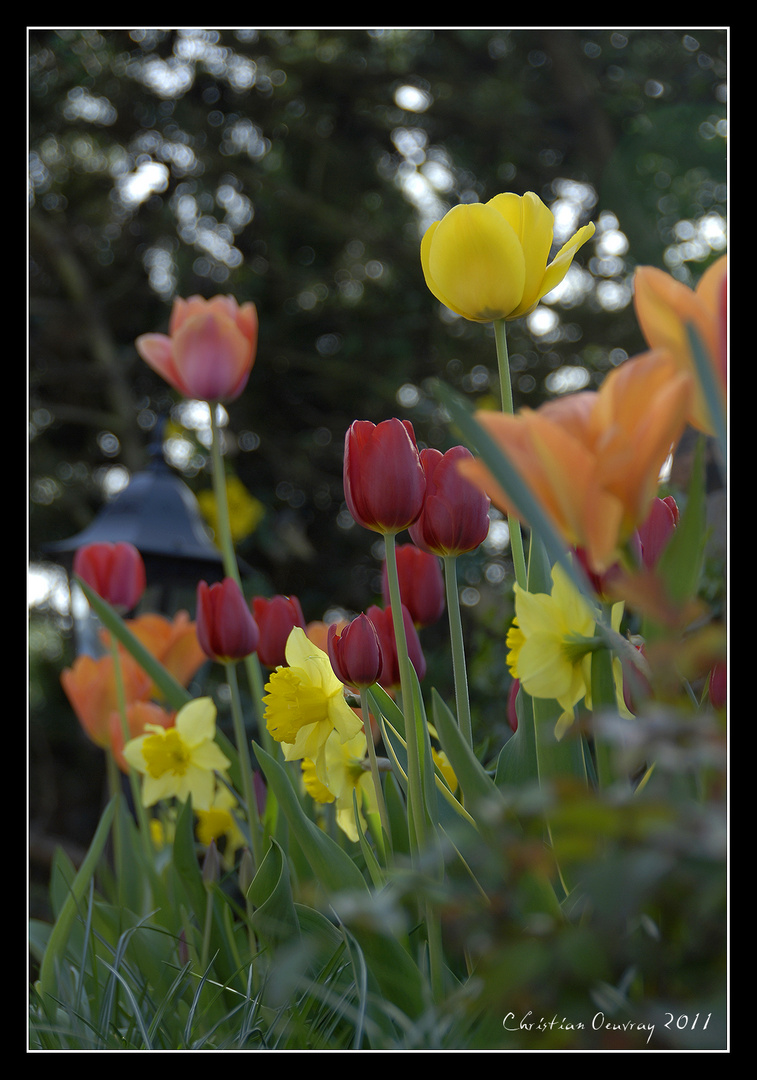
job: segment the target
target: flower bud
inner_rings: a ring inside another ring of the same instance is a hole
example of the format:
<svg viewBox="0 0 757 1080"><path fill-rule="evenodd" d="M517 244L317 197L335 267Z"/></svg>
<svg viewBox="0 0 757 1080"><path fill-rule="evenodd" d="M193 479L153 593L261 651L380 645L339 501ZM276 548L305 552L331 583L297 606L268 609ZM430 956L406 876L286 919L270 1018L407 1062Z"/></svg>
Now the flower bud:
<svg viewBox="0 0 757 1080"><path fill-rule="evenodd" d="M87 545L77 550L73 564L73 573L80 578L122 615L136 607L144 592L146 585L146 573L141 553L131 544L123 541L115 543L100 542Z"/></svg>
<svg viewBox="0 0 757 1080"><path fill-rule="evenodd" d="M306 625L299 600L295 597L277 595L271 598L255 597L252 603L252 611L260 632L259 642L256 650L261 663L270 669L286 664L285 651L287 640L294 626L305 629Z"/></svg>
<svg viewBox="0 0 757 1080"><path fill-rule="evenodd" d="M354 421L348 430L345 440L344 465L344 492L347 505L355 521L364 527L380 533L397 533L412 524L421 512L425 487L425 479L412 426L409 422L393 418L375 425L369 421Z"/></svg>
<svg viewBox="0 0 757 1080"><path fill-rule="evenodd" d="M229 296L217 296L209 300L195 295L187 300L177 298L174 302L168 334L152 333L141 335L136 342L137 351L149 366L185 397L211 401L232 400L240 395L246 384L255 361L258 333L258 320L255 305L248 302L240 307L235 299Z"/></svg>
<svg viewBox="0 0 757 1080"><path fill-rule="evenodd" d="M377 682L382 671L383 659L379 637L375 627L367 615L361 614L339 633L336 624L329 625L327 644L327 650L332 667L337 677L343 684L360 689L370 686Z"/></svg>
<svg viewBox="0 0 757 1080"><path fill-rule="evenodd" d="M426 479L426 491L421 514L409 530L411 538L418 547L439 556L456 555L475 550L488 535L490 499L483 491L462 475L457 466L461 459L473 459L471 452L462 446L456 446L444 453L432 448L421 450L420 458Z"/></svg>
<svg viewBox="0 0 757 1080"><path fill-rule="evenodd" d="M444 611L446 601L444 580L439 560L436 555L420 549L413 544L405 544L396 546L396 559L401 601L408 610L416 627L420 628L435 624L441 617ZM382 569L382 593L385 605L390 603L387 568L385 562Z"/></svg>
<svg viewBox="0 0 757 1080"><path fill-rule="evenodd" d="M677 505L673 497L669 496L664 499L655 498L652 503L649 514L637 531L641 549L641 557L644 565L649 569L653 568L659 560L677 525L680 517Z"/></svg>
<svg viewBox="0 0 757 1080"><path fill-rule="evenodd" d="M552 260L548 261L554 238L554 215L537 195L528 191L522 196L504 192L485 203L463 203L454 207L439 221L432 224L423 236L420 253L422 267L427 287L439 301L462 317L478 322L518 318L529 313L541 299L564 279L578 250L595 232L594 224L583 226L563 245Z"/></svg>
<svg viewBox="0 0 757 1080"><path fill-rule="evenodd" d="M227 577L222 582L209 585L203 581L198 582L197 595L197 613L196 622L198 641L207 656L220 662L227 662L241 659L256 651L259 638L259 628L236 580Z"/></svg>
<svg viewBox="0 0 757 1080"><path fill-rule="evenodd" d="M382 655L382 667L377 682L386 690L400 685L400 675L391 606L382 609L377 606L371 606L366 613L376 630L380 643ZM419 638L410 614L403 603L402 612L408 655L420 681L424 678L426 671L426 664Z"/></svg>

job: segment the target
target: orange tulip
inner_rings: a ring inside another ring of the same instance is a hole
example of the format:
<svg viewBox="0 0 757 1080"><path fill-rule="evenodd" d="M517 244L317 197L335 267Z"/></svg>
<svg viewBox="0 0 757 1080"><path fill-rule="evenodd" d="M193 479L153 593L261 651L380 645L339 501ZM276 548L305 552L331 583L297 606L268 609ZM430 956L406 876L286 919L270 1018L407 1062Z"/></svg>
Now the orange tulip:
<svg viewBox="0 0 757 1080"><path fill-rule="evenodd" d="M78 657L72 666L61 673L61 683L71 705L85 733L98 747L107 748L111 742L110 717L118 708L113 658L109 654L97 660L86 654ZM125 696L127 703L145 699L150 691L151 681L144 671L129 657L122 657L121 665Z"/></svg>
<svg viewBox="0 0 757 1080"><path fill-rule="evenodd" d="M646 518L657 489L660 469L683 431L691 394L691 376L678 370L672 358L662 352L650 352L624 363L607 377L599 391L585 391L549 402L535 410L525 409L513 416L485 411L475 417L500 446L541 503L568 546L583 548L593 572L601 573L621 557L623 545ZM462 460L458 467L488 494L496 506L509 513L518 513L483 462Z"/></svg>
<svg viewBox="0 0 757 1080"><path fill-rule="evenodd" d="M245 387L255 360L258 335L258 319L255 305L249 302L240 306L232 296L219 296L206 300L198 295L185 300L178 297L174 302L169 327L169 335L154 333L142 334L136 341L137 352L152 368L185 397L211 401L236 399Z"/></svg>
<svg viewBox="0 0 757 1080"><path fill-rule="evenodd" d="M697 375L687 333L687 323L695 330L712 364L724 393L726 386L726 316L725 293L727 278L727 256L723 256L707 269L694 290L657 268L646 266L637 268L634 280L634 304L639 325L650 348L667 350L673 357L680 370ZM697 382L687 422L707 435L714 432L707 402Z"/></svg>
<svg viewBox="0 0 757 1080"><path fill-rule="evenodd" d="M180 684L186 687L207 659L199 644L195 623L191 621L187 612L182 610L177 613L172 620L155 613L146 613L126 622L127 628ZM149 696L159 697L157 688L153 686ZM107 635L103 635L103 640L107 641Z"/></svg>

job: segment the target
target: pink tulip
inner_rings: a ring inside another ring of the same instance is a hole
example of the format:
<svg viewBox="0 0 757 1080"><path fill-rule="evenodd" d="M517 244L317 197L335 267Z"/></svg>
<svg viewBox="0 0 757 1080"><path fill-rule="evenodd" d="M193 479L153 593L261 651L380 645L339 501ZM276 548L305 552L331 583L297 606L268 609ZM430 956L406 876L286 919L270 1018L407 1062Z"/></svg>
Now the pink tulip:
<svg viewBox="0 0 757 1080"><path fill-rule="evenodd" d="M239 306L233 297L217 296L210 300L195 295L187 300L177 298L174 303L169 326L169 335L150 333L141 335L135 343L140 355L161 377L186 398L211 401L232 400L239 396L246 385L255 360L258 334L258 320L255 305L249 302Z"/></svg>

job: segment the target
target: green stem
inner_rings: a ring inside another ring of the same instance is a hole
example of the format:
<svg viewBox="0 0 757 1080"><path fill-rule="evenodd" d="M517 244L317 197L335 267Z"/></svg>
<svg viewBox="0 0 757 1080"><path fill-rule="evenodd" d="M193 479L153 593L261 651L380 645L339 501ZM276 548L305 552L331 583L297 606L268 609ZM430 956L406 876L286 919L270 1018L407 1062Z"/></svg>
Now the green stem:
<svg viewBox="0 0 757 1080"><path fill-rule="evenodd" d="M222 433L218 420L218 406L214 403L209 403L212 439L211 449L213 486L216 506L217 538L222 556L225 575L233 579L241 589L241 580L231 530L226 481L222 447ZM274 752L273 745L264 724L261 704L264 693L264 681L258 656L253 652L244 662L258 724L258 731L270 754Z"/></svg>
<svg viewBox="0 0 757 1080"><path fill-rule="evenodd" d="M408 761L408 797L410 834L418 851L422 850L426 834L425 817L422 798L422 788L420 762L420 748L413 704L412 674L403 619L396 555L396 538L394 533L384 534L386 565L391 609L397 652L405 727Z"/></svg>
<svg viewBox="0 0 757 1080"><path fill-rule="evenodd" d="M225 664L227 680L230 690L232 719L239 760L242 783L243 795L246 804L247 818L253 855L256 867L260 866L262 860L260 823L254 789L253 773L248 739L245 728L235 662L231 661Z"/></svg>
<svg viewBox="0 0 757 1080"><path fill-rule="evenodd" d="M502 407L503 413L514 414L514 408L507 342L505 320L501 319L494 321L494 328ZM525 588L527 579L525 554L521 528L519 520L513 514L508 514L508 526L516 580L521 588Z"/></svg>
<svg viewBox="0 0 757 1080"><path fill-rule="evenodd" d="M211 419L212 442L211 446L212 466L212 476L216 507L217 540L222 554L225 574L241 584L231 531L222 446L222 434L218 418L219 405L211 402L209 406Z"/></svg>
<svg viewBox="0 0 757 1080"><path fill-rule="evenodd" d="M117 704L124 748L131 737L127 716L122 664L117 639L110 633L110 646L113 664ZM141 842L149 865L152 858L152 844L148 819L142 801L139 780L135 770L130 767L128 774L134 808L138 823ZM120 770L114 755L110 752L109 757L112 762L112 771L108 770L113 785L117 784L117 789L114 793L120 799L121 795ZM120 829L118 814L116 820L116 827ZM120 841L116 846L120 848Z"/></svg>
<svg viewBox="0 0 757 1080"><path fill-rule="evenodd" d="M450 633L458 724L468 745L472 747L473 742L471 717L464 646L456 569L457 561L455 556L449 555L444 557L445 582L446 596Z"/></svg>
<svg viewBox="0 0 757 1080"><path fill-rule="evenodd" d="M391 842L391 835L387 810L384 797L370 722L370 711L368 701L367 688L360 687L361 709L371 771L382 827L386 835L385 846L387 850Z"/></svg>

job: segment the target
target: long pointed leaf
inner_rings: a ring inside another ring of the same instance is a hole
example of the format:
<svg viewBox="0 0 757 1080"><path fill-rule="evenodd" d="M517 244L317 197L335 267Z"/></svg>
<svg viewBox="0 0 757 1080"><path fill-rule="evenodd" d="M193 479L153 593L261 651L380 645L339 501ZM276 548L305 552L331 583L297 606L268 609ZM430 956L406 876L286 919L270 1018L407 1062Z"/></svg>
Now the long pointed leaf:
<svg viewBox="0 0 757 1080"><path fill-rule="evenodd" d="M88 601L102 623L127 650L150 677L164 696L169 705L176 711L190 700L191 695L159 662L131 632L115 610L82 580L77 577L77 581L83 590Z"/></svg>
<svg viewBox="0 0 757 1080"><path fill-rule="evenodd" d="M86 856L73 882L70 893L65 902L50 936L41 966L38 987L40 995L43 1000L52 994L55 987L57 963L62 959L72 924L95 872L109 834L115 810L115 799L112 799L105 808Z"/></svg>
<svg viewBox="0 0 757 1080"><path fill-rule="evenodd" d="M347 891L366 891L367 886L362 874L348 854L306 816L283 767L255 743L254 750L268 783L274 792L291 830L300 846L313 872L326 890L332 893Z"/></svg>

